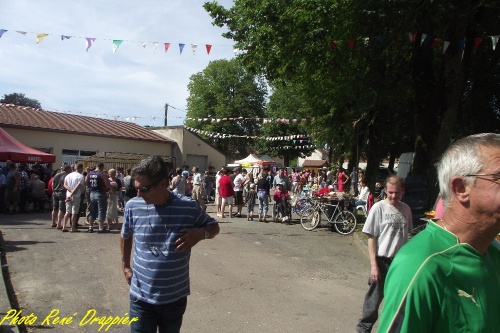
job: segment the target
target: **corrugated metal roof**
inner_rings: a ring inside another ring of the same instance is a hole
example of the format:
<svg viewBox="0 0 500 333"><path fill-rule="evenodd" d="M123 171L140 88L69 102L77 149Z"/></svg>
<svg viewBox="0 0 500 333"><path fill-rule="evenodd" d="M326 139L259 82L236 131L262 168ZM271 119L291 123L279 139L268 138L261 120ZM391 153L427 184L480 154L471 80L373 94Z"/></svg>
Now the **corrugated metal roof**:
<svg viewBox="0 0 500 333"><path fill-rule="evenodd" d="M322 167L326 165L327 165L327 160L311 160L307 159L303 161L302 167Z"/></svg>
<svg viewBox="0 0 500 333"><path fill-rule="evenodd" d="M137 140L142 141L167 142L174 142L174 141L139 125L128 122L112 120L48 111L13 105L0 103L0 126L29 129L35 129L53 132L78 134Z"/></svg>

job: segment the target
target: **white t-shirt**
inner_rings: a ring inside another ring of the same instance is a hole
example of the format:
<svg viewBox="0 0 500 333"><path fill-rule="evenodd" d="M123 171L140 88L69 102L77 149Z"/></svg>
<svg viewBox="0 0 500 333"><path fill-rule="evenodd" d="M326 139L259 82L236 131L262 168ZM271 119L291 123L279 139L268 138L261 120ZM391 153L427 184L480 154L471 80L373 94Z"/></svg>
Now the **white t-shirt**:
<svg viewBox="0 0 500 333"><path fill-rule="evenodd" d="M202 177L201 173L195 173L193 176L193 185L200 185L201 187L202 183Z"/></svg>
<svg viewBox="0 0 500 333"><path fill-rule="evenodd" d="M360 192L358 198L360 200L368 201L368 196L370 192L369 193L369 188L366 186L362 187L360 187Z"/></svg>
<svg viewBox="0 0 500 333"><path fill-rule="evenodd" d="M377 256L388 257L393 258L399 249L408 241L408 236L413 228L411 208L401 201L397 207L388 204L385 200L381 200L373 205L369 213L362 231L377 238Z"/></svg>
<svg viewBox="0 0 500 333"><path fill-rule="evenodd" d="M81 184L78 189L73 195L73 197L79 197L83 193L85 189L84 182L84 178L82 174L76 171L69 173L65 178L64 183L66 187L72 190L73 189L79 184ZM71 193L70 191L66 191L67 197L70 197Z"/></svg>
<svg viewBox="0 0 500 333"><path fill-rule="evenodd" d="M220 184L219 182L221 177L223 177L219 174L217 174L215 184L216 182L216 189L218 190Z"/></svg>
<svg viewBox="0 0 500 333"><path fill-rule="evenodd" d="M235 178L233 182L234 186L234 191L243 191L242 183L243 184L245 180L245 178L240 172Z"/></svg>

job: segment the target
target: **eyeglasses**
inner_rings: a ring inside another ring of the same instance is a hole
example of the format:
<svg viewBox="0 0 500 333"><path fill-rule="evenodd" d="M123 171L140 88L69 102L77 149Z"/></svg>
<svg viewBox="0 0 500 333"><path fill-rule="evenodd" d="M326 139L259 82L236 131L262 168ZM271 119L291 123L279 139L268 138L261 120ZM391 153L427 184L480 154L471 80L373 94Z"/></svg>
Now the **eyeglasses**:
<svg viewBox="0 0 500 333"><path fill-rule="evenodd" d="M135 187L135 188L137 191L141 191L141 193L146 193L152 189L150 188L152 188L164 179L160 179L146 186L139 187Z"/></svg>
<svg viewBox="0 0 500 333"><path fill-rule="evenodd" d="M495 182L500 180L500 173L495 173L497 174L467 174L462 176L467 177L491 177L494 179L490 179Z"/></svg>

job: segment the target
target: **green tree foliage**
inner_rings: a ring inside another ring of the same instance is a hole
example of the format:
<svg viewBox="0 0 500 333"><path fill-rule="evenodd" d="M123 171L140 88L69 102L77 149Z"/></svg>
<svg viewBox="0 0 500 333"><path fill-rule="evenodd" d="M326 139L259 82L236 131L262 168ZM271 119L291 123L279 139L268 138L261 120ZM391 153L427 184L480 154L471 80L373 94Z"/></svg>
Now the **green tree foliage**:
<svg viewBox="0 0 500 333"><path fill-rule="evenodd" d="M27 98L24 94L20 93L14 93L10 94L5 94L1 100L0 98L0 103L11 104L17 105L18 106L22 106L29 107L37 109L42 109L40 102L38 100L34 99Z"/></svg>
<svg viewBox="0 0 500 333"><path fill-rule="evenodd" d="M245 50L240 56L242 63L253 72L263 74L273 87L277 82L300 86L311 117L317 119L309 128L315 135L314 142L326 142L331 148L335 159L345 154L350 156L363 155L368 158L367 177L373 179L380 160L389 155L394 157L405 151L416 150L416 172L434 173L432 165L450 141L458 137L481 131L498 131L500 126L498 89L500 69L498 59L500 46L493 50L489 38L475 48L476 38L498 35L500 31L500 3L482 0L446 2L412 0L408 1L280 0L253 1L249 0L236 0L232 8L224 8L216 2L205 3L204 7L212 17L215 25L227 27L226 37L234 40L239 49ZM444 41L451 42L443 55ZM433 46L434 38L439 38L439 44ZM408 36L409 32L413 33L413 43Z"/></svg>
<svg viewBox="0 0 500 333"><path fill-rule="evenodd" d="M311 138L307 137L308 127L307 123L302 125L300 115L304 115L309 113L308 107L305 103L298 86L283 86L275 88L269 99L266 111L266 117L273 120L270 122L262 125L261 138L273 138L273 140L257 140L255 147L260 154L266 154L283 158L286 166L290 166L290 161L301 157L303 158L311 154L314 149L309 147L313 145ZM286 119L291 122L287 123L279 120ZM292 122L295 118L296 122Z"/></svg>
<svg viewBox="0 0 500 333"><path fill-rule="evenodd" d="M217 60L210 63L202 72L192 75L188 87L190 94L187 101L188 111L187 118L243 118L239 120L227 121L210 121L203 122L187 120L185 125L212 133L214 134L205 137L211 144L229 156L239 158L248 155L250 148L255 139L241 138L237 136L255 136L259 134L260 124L256 119L264 117L265 103L267 89L263 79L250 73L236 60ZM216 134L224 134L232 139L217 137Z"/></svg>

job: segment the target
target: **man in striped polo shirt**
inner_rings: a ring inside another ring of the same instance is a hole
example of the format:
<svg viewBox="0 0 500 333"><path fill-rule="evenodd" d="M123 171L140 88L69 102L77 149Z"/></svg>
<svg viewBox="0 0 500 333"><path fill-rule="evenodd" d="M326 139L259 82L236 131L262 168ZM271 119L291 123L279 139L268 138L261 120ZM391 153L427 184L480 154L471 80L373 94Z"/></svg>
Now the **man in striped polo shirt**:
<svg viewBox="0 0 500 333"><path fill-rule="evenodd" d="M168 172L166 164L160 156L153 156L144 160L131 171L138 196L127 202L124 213L124 219L121 235L122 268L126 279L130 286L130 317L138 319L131 324L131 332L156 332L158 328L162 332L179 332L186 307L187 297L190 293L189 274L190 249L201 240L214 238L220 231L217 221L210 217L197 202L188 197L172 193L169 189ZM134 250L131 266L132 246Z"/></svg>

